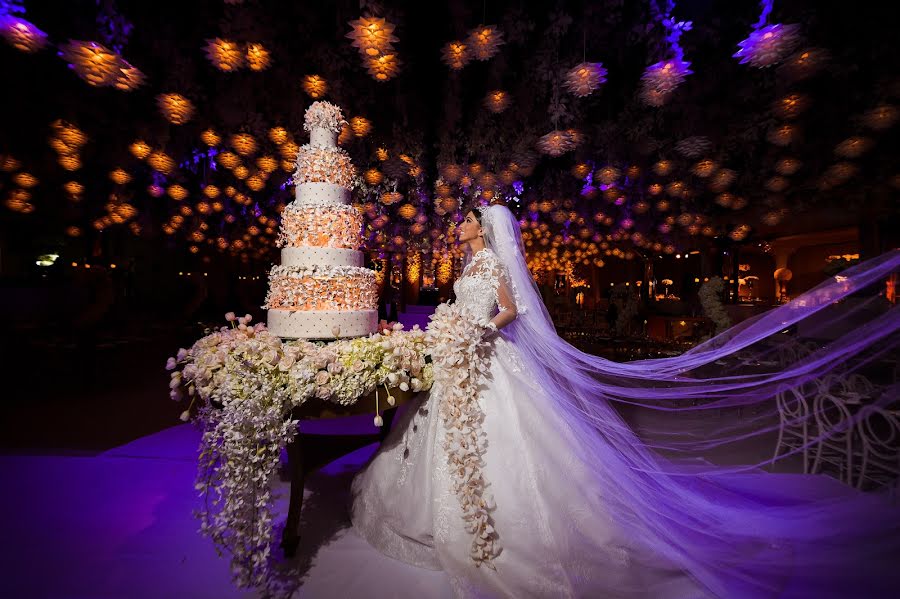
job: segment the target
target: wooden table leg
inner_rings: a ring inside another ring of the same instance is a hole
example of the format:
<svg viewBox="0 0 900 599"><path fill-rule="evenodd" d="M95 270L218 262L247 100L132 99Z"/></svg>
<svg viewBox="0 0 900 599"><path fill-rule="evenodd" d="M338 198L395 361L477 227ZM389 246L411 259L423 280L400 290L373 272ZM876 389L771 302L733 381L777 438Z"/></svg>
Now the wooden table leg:
<svg viewBox="0 0 900 599"><path fill-rule="evenodd" d="M301 511L304 495L304 485L306 473L306 469L299 431L293 441L287 445L288 466L291 476L291 485L289 507L287 520L283 531L281 545L286 557L290 558L295 555L300 539L299 528Z"/></svg>
<svg viewBox="0 0 900 599"><path fill-rule="evenodd" d="M398 408L394 407L384 411L382 415L383 419L383 424L378 434L380 443L384 443L384 442L390 431L393 419Z"/></svg>

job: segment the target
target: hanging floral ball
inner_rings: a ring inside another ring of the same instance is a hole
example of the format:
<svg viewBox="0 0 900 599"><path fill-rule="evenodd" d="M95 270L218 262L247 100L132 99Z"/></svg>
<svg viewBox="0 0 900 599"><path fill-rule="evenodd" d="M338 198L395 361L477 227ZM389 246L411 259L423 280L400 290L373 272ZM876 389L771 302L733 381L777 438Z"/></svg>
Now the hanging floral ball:
<svg viewBox="0 0 900 599"><path fill-rule="evenodd" d="M671 173L673 168L673 163L668 160L661 160L653 165L653 169L654 173L660 176L665 176Z"/></svg>
<svg viewBox="0 0 900 599"><path fill-rule="evenodd" d="M811 76L818 72L826 66L830 59L830 55L828 51L820 48L808 48L794 54L779 67L779 71L792 80L800 80Z"/></svg>
<svg viewBox="0 0 900 599"><path fill-rule="evenodd" d="M361 116L356 116L350 119L349 125L354 135L361 138L366 136L372 131L372 122Z"/></svg>
<svg viewBox="0 0 900 599"><path fill-rule="evenodd" d="M252 154L257 150L257 143L254 137L247 133L240 133L231 136L230 142L232 147L233 147L239 155L246 156Z"/></svg>
<svg viewBox="0 0 900 599"><path fill-rule="evenodd" d="M240 157L235 153L227 150L220 153L216 156L216 159L221 166L229 169L233 169L240 165Z"/></svg>
<svg viewBox="0 0 900 599"><path fill-rule="evenodd" d="M877 107L869 111L864 115L863 120L866 126L874 130L886 130L895 124L900 116L900 111L894 106L885 104Z"/></svg>
<svg viewBox="0 0 900 599"><path fill-rule="evenodd" d="M95 42L75 40L71 40L60 45L59 56L66 61L77 75L91 85L99 87L112 85L120 75L120 56L101 44Z"/></svg>
<svg viewBox="0 0 900 599"><path fill-rule="evenodd" d="M441 51L442 61L450 68L454 70L460 70L471 60L472 56L467 45L460 41L452 41L444 45Z"/></svg>
<svg viewBox="0 0 900 599"><path fill-rule="evenodd" d="M132 178L130 174L123 169L117 168L110 172L109 176L111 180L115 183L120 185L124 185L128 183Z"/></svg>
<svg viewBox="0 0 900 599"><path fill-rule="evenodd" d="M538 149L543 153L555 157L557 157L575 149L576 145L569 132L560 130L555 130L542 136L539 140L537 144Z"/></svg>
<svg viewBox="0 0 900 599"><path fill-rule="evenodd" d="M278 160L270 155L264 155L257 158L256 163L258 168L264 173L268 174L274 172L278 167Z"/></svg>
<svg viewBox="0 0 900 599"><path fill-rule="evenodd" d="M571 69L565 74L564 87L573 94L579 97L584 97L590 95L600 87L606 80L607 71L601 63L582 62Z"/></svg>
<svg viewBox="0 0 900 599"><path fill-rule="evenodd" d="M214 67L224 72L233 72L239 70L243 65L244 59L244 55L239 43L219 38L207 39L204 51L208 59Z"/></svg>
<svg viewBox="0 0 900 599"><path fill-rule="evenodd" d="M258 72L266 69L270 66L271 62L270 52L265 48L263 44L254 42L255 43L248 43L246 47L246 60L249 68L254 71Z"/></svg>
<svg viewBox="0 0 900 599"><path fill-rule="evenodd" d="M682 140L676 144L675 149L683 156L687 158L696 158L708 152L712 148L712 144L709 139L703 136L693 136Z"/></svg>
<svg viewBox="0 0 900 599"><path fill-rule="evenodd" d="M147 159L148 164L155 170L164 174L171 174L174 170L176 165L174 160L165 153L161 151L155 151L150 154Z"/></svg>
<svg viewBox="0 0 900 599"><path fill-rule="evenodd" d="M406 203L401 206L398 210L398 215L409 220L413 219L417 216L418 212L418 208L414 205L410 203Z"/></svg>
<svg viewBox="0 0 900 599"><path fill-rule="evenodd" d="M495 90L488 93L484 100L485 107L494 114L499 114L506 110L510 104L510 98L508 93L502 90Z"/></svg>
<svg viewBox="0 0 900 599"><path fill-rule="evenodd" d="M705 159L694 165L691 172L697 176L703 178L709 178L716 170L718 165L713 160Z"/></svg>
<svg viewBox="0 0 900 599"><path fill-rule="evenodd" d="M837 145L834 150L836 155L846 158L857 158L869 150L872 144L871 140L863 137L854 136L844 140Z"/></svg>
<svg viewBox="0 0 900 599"><path fill-rule="evenodd" d="M788 176L795 174L800 168L802 164L799 160L792 158L783 158L778 161L775 166L775 169L779 174Z"/></svg>
<svg viewBox="0 0 900 599"><path fill-rule="evenodd" d="M302 87L305 93L314 99L318 99L324 96L328 90L328 85L325 79L315 73L304 77L302 81Z"/></svg>
<svg viewBox="0 0 900 599"><path fill-rule="evenodd" d="M19 17L8 14L0 15L0 34L5 38L8 43L16 49L28 53L35 53L46 45L47 34L28 21Z"/></svg>
<svg viewBox="0 0 900 599"><path fill-rule="evenodd" d="M201 141L205 144L210 147L214 147L221 143L221 137L212 129L205 129L201 134Z"/></svg>
<svg viewBox="0 0 900 599"><path fill-rule="evenodd" d="M269 139L277 145L281 145L285 143L289 138L289 134L285 128L280 126L276 126L271 128L268 133Z"/></svg>
<svg viewBox="0 0 900 599"><path fill-rule="evenodd" d="M476 60L483 61L488 60L499 52L499 47L505 43L503 34L496 26L480 25L470 31L467 41L473 56Z"/></svg>
<svg viewBox="0 0 900 599"><path fill-rule="evenodd" d="M673 91L683 82L687 75L691 74L690 63L677 58L656 63L648 67L642 76L641 98L646 104L656 107L662 106L668 99Z"/></svg>
<svg viewBox="0 0 900 599"><path fill-rule="evenodd" d="M157 104L163 116L173 124L178 125L182 125L190 121L193 116L195 109L193 104L185 97L180 94L174 93L165 93L157 95Z"/></svg>
<svg viewBox="0 0 900 599"><path fill-rule="evenodd" d="M798 25L791 24L787 25L779 24L774 24L755 29L749 37L739 43L740 48L733 56L739 59L741 64L748 63L752 66L759 68L769 67L780 62L793 51L800 41Z"/></svg>
<svg viewBox="0 0 900 599"><path fill-rule="evenodd" d="M173 184L167 188L167 194L173 199L179 201L184 200L188 195L188 191L182 186L178 184Z"/></svg>
<svg viewBox="0 0 900 599"><path fill-rule="evenodd" d="M797 117L805 111L808 106L809 102L808 98L802 94L792 93L780 99L775 103L774 110L779 117L786 119L792 119Z"/></svg>

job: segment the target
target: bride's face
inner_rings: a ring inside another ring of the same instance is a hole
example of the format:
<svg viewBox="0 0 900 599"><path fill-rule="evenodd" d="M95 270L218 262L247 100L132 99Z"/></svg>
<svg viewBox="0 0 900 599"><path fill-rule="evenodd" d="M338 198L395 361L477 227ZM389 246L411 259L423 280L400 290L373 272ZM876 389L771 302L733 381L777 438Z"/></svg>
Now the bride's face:
<svg viewBox="0 0 900 599"><path fill-rule="evenodd" d="M482 228L477 219L474 213L470 211L467 214L463 222L459 225L458 230L459 242L465 243L477 238L482 234Z"/></svg>

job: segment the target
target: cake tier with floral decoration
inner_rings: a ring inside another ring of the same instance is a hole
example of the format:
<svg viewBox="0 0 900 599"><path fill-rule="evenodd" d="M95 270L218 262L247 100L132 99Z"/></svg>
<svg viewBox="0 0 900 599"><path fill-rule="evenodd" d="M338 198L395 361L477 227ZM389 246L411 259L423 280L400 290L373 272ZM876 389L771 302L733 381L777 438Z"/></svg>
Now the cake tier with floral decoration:
<svg viewBox="0 0 900 599"><path fill-rule="evenodd" d="M315 102L306 110L304 128L310 132L310 142L300 148L292 180L296 186L295 199L283 212L278 244L281 248L281 264L272 268L269 275L269 288L264 307L267 311L268 329L281 338L325 339L364 336L376 331L378 290L374 272L363 267L363 255L360 251L363 216L350 203L356 173L348 154L337 146L337 137L345 122L339 107L326 102Z"/></svg>

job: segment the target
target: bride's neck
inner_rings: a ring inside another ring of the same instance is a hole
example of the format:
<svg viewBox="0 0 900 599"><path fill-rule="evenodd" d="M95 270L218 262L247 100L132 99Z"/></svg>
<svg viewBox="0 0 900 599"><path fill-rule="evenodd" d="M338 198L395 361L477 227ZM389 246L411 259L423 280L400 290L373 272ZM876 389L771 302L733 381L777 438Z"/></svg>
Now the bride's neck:
<svg viewBox="0 0 900 599"><path fill-rule="evenodd" d="M473 239L468 242L469 247L472 254L473 255L482 250L485 249L486 246L483 239L479 237L480 238Z"/></svg>

